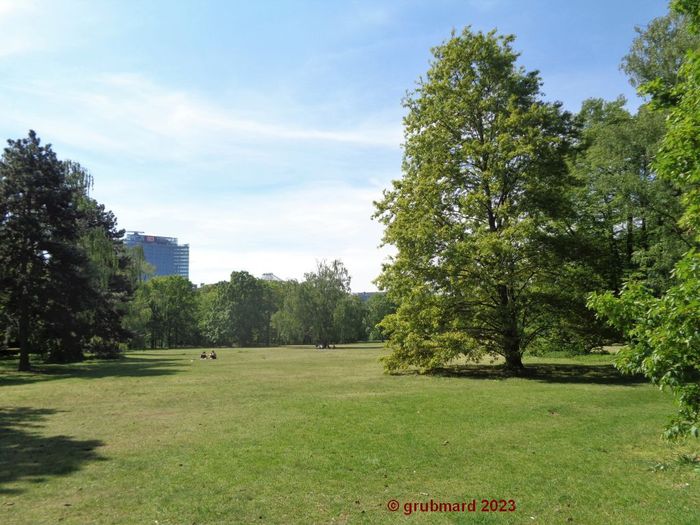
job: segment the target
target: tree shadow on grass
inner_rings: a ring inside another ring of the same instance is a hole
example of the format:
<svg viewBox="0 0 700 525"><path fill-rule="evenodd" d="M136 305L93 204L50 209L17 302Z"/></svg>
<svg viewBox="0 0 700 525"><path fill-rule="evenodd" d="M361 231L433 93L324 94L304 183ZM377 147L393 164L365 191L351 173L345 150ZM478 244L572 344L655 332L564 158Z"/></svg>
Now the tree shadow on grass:
<svg viewBox="0 0 700 525"><path fill-rule="evenodd" d="M40 431L43 419L58 412L52 409L37 409L26 407L14 407L12 408L0 408L0 494L17 494L24 490L17 488L8 488L8 484L22 481L36 483L41 483L49 477L66 475L76 471L87 461L105 460L94 449L105 444L98 440L78 440L65 436L43 436Z"/></svg>
<svg viewBox="0 0 700 525"><path fill-rule="evenodd" d="M5 362L0 370L0 386L24 384L33 382L68 378L97 379L108 377L146 377L168 375L176 373L180 370L181 360L164 358L145 358L130 355L119 359L111 360L93 360L75 364L32 364L32 372L16 372L17 359Z"/></svg>
<svg viewBox="0 0 700 525"><path fill-rule="evenodd" d="M646 378L640 375L623 375L611 364L560 364L540 363L540 364L527 364L525 370L518 374L512 372L499 365L466 365L438 368L426 373L430 375L434 375L446 377L460 377L472 379L498 379L519 378L551 383L605 384L610 385L627 385L631 386L649 382Z"/></svg>

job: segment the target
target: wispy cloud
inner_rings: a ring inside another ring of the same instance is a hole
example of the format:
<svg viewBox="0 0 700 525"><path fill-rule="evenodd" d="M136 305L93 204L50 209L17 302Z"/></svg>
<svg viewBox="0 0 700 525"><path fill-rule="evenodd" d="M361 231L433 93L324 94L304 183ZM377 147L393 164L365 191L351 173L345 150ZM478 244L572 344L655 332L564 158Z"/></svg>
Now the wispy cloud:
<svg viewBox="0 0 700 525"><path fill-rule="evenodd" d="M0 107L5 117L14 121L18 127L38 127L75 147L120 154L126 153L143 158L164 156L177 161L205 158L257 144L283 141L295 142L332 143L371 147L398 149L401 141L400 122L377 121L370 116L363 121L335 127L318 128L295 122L275 120L274 101L266 108L240 108L214 104L186 91L164 87L141 75L129 74L105 74L89 79L82 79L74 84L63 81L47 85L22 83L0 94ZM17 104L24 97L25 104Z"/></svg>

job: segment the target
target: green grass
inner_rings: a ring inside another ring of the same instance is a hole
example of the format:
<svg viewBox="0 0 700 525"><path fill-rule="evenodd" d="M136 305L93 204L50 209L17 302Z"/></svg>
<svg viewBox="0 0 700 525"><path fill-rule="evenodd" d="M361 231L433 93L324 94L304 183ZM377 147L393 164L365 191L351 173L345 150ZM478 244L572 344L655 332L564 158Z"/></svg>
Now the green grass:
<svg viewBox="0 0 700 525"><path fill-rule="evenodd" d="M385 375L377 358L386 351L374 345L323 351L307 348L221 349L218 361L199 361L199 349L135 352L118 361L47 367L40 373L16 374L13 360L0 361L0 524L51 524L412 523L614 523L700 524L700 475L696 461L698 442L675 446L659 439L661 429L675 408L669 397L638 379L618 378L605 355L566 359L530 359L532 378L503 378L486 367L457 368L438 375ZM387 511L387 502L470 501L475 498L515 499L517 510L512 513L415 513L409 517Z"/></svg>

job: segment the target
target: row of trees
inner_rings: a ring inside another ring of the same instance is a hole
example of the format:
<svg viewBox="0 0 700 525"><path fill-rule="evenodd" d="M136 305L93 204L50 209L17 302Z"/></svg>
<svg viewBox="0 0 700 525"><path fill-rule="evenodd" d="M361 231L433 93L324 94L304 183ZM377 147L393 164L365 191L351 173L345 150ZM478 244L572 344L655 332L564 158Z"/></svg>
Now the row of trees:
<svg viewBox="0 0 700 525"><path fill-rule="evenodd" d="M643 373L678 393L684 411L674 427L678 433L697 431L700 388L698 274L698 195L699 37L689 29L698 21L698 0L677 1L678 11L651 24L637 39L622 64L635 84L644 85L655 101L633 114L625 109L625 100L587 100L576 116L562 110L560 104L543 101L539 75L518 65L512 37L463 31L433 50L434 59L426 76L406 99L403 175L376 205L376 218L385 225L384 243L397 247L397 252L377 281L399 308L383 321L392 353L384 360L388 371L413 366L429 369L440 366L461 355L476 361L486 354L502 355L507 368L519 373L525 351L565 350L582 352L626 336L632 342L620 368Z"/></svg>
<svg viewBox="0 0 700 525"><path fill-rule="evenodd" d="M186 279L177 276L159 277L150 279L138 287L124 324L133 335L131 341L132 346L157 348L189 345L240 346L283 344L317 344L327 348L331 344L383 338L377 324L394 309L384 294L373 294L366 302L349 292L350 277L347 270L339 260L319 262L315 271L307 273L303 281L267 281L256 278L244 271L232 272L230 280L196 288Z"/></svg>

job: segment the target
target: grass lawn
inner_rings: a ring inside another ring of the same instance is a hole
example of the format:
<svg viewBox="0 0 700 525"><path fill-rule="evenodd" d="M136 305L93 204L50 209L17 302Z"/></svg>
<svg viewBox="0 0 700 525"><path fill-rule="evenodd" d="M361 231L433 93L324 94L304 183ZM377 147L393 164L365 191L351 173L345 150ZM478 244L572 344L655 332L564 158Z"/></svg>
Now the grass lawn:
<svg viewBox="0 0 700 525"><path fill-rule="evenodd" d="M362 345L323 351L298 347L217 350L218 361L200 361L197 349L133 352L120 361L44 367L42 373L15 373L15 360L0 361L0 524L168 524L463 523L700 524L700 467L690 459L700 452L699 442L673 445L660 440L661 429L675 408L669 396L642 381L617 377L606 355L575 359L529 359L533 378L502 378L486 367L448 372L438 375L385 375L377 358L386 351L376 346ZM406 503L477 501L477 512L403 512ZM515 500L515 512L480 512L482 499ZM397 513L386 508L390 499L400 502Z"/></svg>

